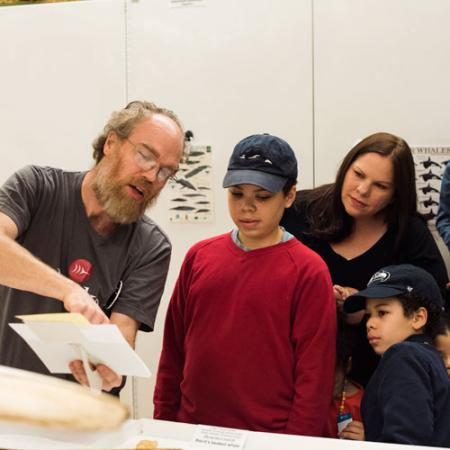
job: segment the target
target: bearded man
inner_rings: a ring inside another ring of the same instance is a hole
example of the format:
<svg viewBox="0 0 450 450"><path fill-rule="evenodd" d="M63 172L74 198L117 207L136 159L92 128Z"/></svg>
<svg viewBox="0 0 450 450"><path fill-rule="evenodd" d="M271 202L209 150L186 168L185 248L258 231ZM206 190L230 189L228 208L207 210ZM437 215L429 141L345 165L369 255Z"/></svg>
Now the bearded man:
<svg viewBox="0 0 450 450"><path fill-rule="evenodd" d="M122 110L113 113L103 132L93 143L96 165L87 172L70 172L48 167L28 166L12 175L0 189L0 364L46 374L48 370L28 346L7 324L21 314L64 312L80 312L92 323L115 323L133 348L138 329L152 332L167 274L171 251L170 242L161 229L144 214L157 197L169 178L177 172L184 148L184 133L178 118L173 112L145 101L134 101ZM108 391L121 385L123 378L104 365L98 365L97 370L103 380L103 389ZM73 361L70 366L75 379L84 384L88 384L81 361Z"/></svg>

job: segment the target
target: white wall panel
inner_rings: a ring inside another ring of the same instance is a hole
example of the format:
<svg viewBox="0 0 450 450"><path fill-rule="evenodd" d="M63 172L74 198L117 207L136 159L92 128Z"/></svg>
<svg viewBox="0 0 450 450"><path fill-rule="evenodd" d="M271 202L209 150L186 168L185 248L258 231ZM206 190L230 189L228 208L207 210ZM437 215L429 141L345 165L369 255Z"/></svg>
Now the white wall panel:
<svg viewBox="0 0 450 450"><path fill-rule="evenodd" d="M115 0L90 0L92 1L5 7L0 8L0 50L1 58L0 81L0 153L1 157L0 182L4 181L13 171L27 164L51 165L68 169L85 169L92 163L90 143L103 126L112 110L121 107L126 100L125 65L125 27L124 2Z"/></svg>
<svg viewBox="0 0 450 450"><path fill-rule="evenodd" d="M341 159L357 140L377 131L387 131L402 136L411 145L441 145L450 143L449 125L450 121L450 29L448 25L450 14L450 2L446 0L435 0L428 2L421 0L314 0L315 146L316 184L332 181Z"/></svg>
<svg viewBox="0 0 450 450"><path fill-rule="evenodd" d="M311 17L310 0L279 2L271 0L205 0L204 6L172 8L167 0L142 0L128 3L128 19L129 99L146 98L175 110L187 128L193 130L197 143L212 145L216 222L212 224L185 225L169 223L167 216L167 203L164 194L150 214L170 236L173 244L173 255L168 282L154 333L139 336L138 349L155 374L159 357L164 317L170 295L183 258L188 248L195 242L231 229L231 222L228 216L225 191L221 186L228 159L234 146L241 138L254 133L269 132L283 137L292 145L300 160L300 186L312 186L312 102ZM137 380L138 392L137 415L147 417L152 414L153 380Z"/></svg>

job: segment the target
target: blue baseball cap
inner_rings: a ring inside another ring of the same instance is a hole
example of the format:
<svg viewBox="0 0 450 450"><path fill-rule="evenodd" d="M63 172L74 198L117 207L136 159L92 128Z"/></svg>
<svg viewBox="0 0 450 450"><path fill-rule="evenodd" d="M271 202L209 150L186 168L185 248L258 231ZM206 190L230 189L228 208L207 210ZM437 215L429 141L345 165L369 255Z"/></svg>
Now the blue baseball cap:
<svg viewBox="0 0 450 450"><path fill-rule="evenodd" d="M414 293L423 298L428 299L433 303L442 308L445 304L440 290L433 276L423 269L409 264L402 264L384 267L375 273L369 281L366 288L348 297L345 301L343 306L344 312L349 313L356 312L365 308L367 298L381 298L394 297L408 293Z"/></svg>
<svg viewBox="0 0 450 450"><path fill-rule="evenodd" d="M259 186L270 192L277 192L281 191L289 179L296 180L298 173L296 156L288 143L279 137L268 134L255 134L247 137L241 140L235 147L231 156L225 177L223 183L223 188L243 184L250 184Z"/></svg>

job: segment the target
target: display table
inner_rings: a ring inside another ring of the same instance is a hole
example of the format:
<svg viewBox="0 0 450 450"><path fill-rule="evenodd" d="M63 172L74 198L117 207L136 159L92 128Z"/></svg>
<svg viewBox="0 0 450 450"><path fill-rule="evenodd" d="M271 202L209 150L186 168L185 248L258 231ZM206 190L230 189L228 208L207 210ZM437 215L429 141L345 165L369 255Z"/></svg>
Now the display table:
<svg viewBox="0 0 450 450"><path fill-rule="evenodd" d="M191 443L197 427L194 425L146 419L128 421L119 431L99 433L85 433L15 425L0 422L0 449L30 449L37 450L66 449L77 450L88 449L135 449L137 443L144 439L157 440L159 447L164 447L187 450L199 449ZM430 447L383 444L333 439L317 438L256 432L249 432L247 438L244 450L317 450L330 449L371 450L375 449L384 450L411 450L430 449Z"/></svg>

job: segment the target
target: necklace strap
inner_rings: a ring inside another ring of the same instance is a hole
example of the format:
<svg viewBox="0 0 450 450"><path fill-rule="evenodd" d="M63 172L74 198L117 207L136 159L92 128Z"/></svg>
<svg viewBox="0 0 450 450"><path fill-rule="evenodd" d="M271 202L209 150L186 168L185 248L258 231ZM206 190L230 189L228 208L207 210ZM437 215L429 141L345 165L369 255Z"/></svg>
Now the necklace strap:
<svg viewBox="0 0 450 450"><path fill-rule="evenodd" d="M344 382L344 384L343 389L341 395L341 399L339 408L339 412L340 414L344 413L345 409L346 391L347 384L347 380L345 377Z"/></svg>

